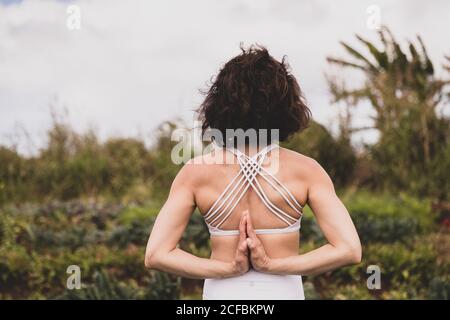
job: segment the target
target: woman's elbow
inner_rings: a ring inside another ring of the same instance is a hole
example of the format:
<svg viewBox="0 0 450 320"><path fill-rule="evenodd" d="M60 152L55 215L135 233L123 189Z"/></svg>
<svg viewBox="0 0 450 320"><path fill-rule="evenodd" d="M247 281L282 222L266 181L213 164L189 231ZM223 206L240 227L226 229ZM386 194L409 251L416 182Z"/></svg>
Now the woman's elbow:
<svg viewBox="0 0 450 320"><path fill-rule="evenodd" d="M337 247L339 254L340 263L342 266L349 265L358 264L361 262L362 254L361 244L359 242L343 244Z"/></svg>
<svg viewBox="0 0 450 320"><path fill-rule="evenodd" d="M346 258L346 262L349 264L358 264L361 262L362 256L362 250L360 242L358 241L357 243L347 246L346 252L345 254Z"/></svg>
<svg viewBox="0 0 450 320"><path fill-rule="evenodd" d="M147 250L145 254L145 256L144 263L146 268L153 269L157 269L159 264L159 261L158 256L156 252Z"/></svg>

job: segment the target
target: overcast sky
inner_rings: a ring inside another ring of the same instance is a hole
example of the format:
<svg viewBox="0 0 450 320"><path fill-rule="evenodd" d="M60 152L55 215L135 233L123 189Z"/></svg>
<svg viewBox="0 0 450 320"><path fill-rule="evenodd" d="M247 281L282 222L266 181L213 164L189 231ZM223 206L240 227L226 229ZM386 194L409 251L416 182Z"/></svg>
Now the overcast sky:
<svg viewBox="0 0 450 320"><path fill-rule="evenodd" d="M0 0L0 144L10 144L22 125L29 131L37 146L42 145L51 120L49 107L52 103L58 108L67 107L72 125L80 131L94 125L102 139L112 135L135 136L140 133L148 137L159 123L180 116L192 125L193 111L203 98L198 92L229 58L239 53L239 42L264 44L277 59L286 55L294 73L303 89L315 119L328 126L336 125L337 106L331 106L324 75L328 68L325 56L346 56L339 44L340 39L356 46L355 32L369 39L376 39L376 31L367 27L368 7L375 4L381 11L381 23L389 26L399 40L414 40L416 33L422 36L430 54L439 71L444 54L450 54L450 1L442 0L425 1L415 0L378 1L354 0L341 1L325 0L303 1L237 0L229 1L193 0L189 1L103 0L59 1L55 0ZM71 30L67 26L67 7L75 4L81 9L81 29ZM369 109L366 105L358 113L357 124L366 124ZM367 132L357 140L374 141L375 135ZM27 152L27 148L22 144L19 150ZM358 79L350 75L350 82Z"/></svg>

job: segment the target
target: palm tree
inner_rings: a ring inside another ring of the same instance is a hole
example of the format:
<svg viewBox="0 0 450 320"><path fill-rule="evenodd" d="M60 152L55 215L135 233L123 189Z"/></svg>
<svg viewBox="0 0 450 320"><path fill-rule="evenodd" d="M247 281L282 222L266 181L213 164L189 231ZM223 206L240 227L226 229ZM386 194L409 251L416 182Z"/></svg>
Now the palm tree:
<svg viewBox="0 0 450 320"><path fill-rule="evenodd" d="M327 57L328 62L343 68L357 70L363 73L365 81L357 88L349 88L341 78L327 76L328 83L334 102L342 101L346 102L348 108L357 106L361 100L368 100L375 111L372 126L361 128L343 128L351 133L358 130L369 129L377 129L381 135L377 145L390 144L404 137L404 142L410 144L404 147L408 155L398 162L404 164L420 161L422 169L426 171L438 149L442 134L442 127L446 126L439 123L444 120L438 115L437 106L444 104L445 88L450 82L449 80L436 77L435 70L421 37L417 35L417 45L410 41L406 51L401 47L387 27L383 27L379 32L381 48L356 34L358 40L369 53L365 55L343 41L341 44L352 59L344 59L333 57ZM409 175L407 164L403 175ZM410 131L406 136L405 129ZM347 127L349 122L347 118Z"/></svg>

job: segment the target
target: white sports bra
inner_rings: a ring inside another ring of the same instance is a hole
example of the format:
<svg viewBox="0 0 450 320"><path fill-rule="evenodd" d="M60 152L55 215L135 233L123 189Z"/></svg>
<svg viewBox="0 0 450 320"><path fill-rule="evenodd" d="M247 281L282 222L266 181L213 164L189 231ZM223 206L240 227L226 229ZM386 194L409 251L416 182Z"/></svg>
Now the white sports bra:
<svg viewBox="0 0 450 320"><path fill-rule="evenodd" d="M288 189L270 172L263 167L262 164L267 154L278 145L271 144L264 148L252 157L247 156L246 154L237 149L226 149L235 155L240 166L240 170L227 186L208 211L204 216L205 221L208 227L211 236L225 236L238 235L240 230L223 230L219 228L231 214L239 202L250 187L254 190L268 210L285 223L287 226L283 228L259 229L255 229L255 234L271 234L296 232L300 229L302 213L303 208ZM257 178L258 176L264 179L273 189L279 193L290 207L298 214L297 219L283 211L270 201Z"/></svg>

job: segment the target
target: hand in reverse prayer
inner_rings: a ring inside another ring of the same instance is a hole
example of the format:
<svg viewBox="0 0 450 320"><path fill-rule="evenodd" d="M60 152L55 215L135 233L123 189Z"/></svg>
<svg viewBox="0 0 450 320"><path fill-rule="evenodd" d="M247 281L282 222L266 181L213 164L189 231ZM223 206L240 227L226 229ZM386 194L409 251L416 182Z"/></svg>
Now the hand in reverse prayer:
<svg viewBox="0 0 450 320"><path fill-rule="evenodd" d="M250 216L248 210L243 212L240 225L244 220L246 235L246 242L249 252L249 259L252 266L255 270L264 272L268 270L269 262L270 264L270 259L266 252L264 247L261 242L258 238L254 230Z"/></svg>

